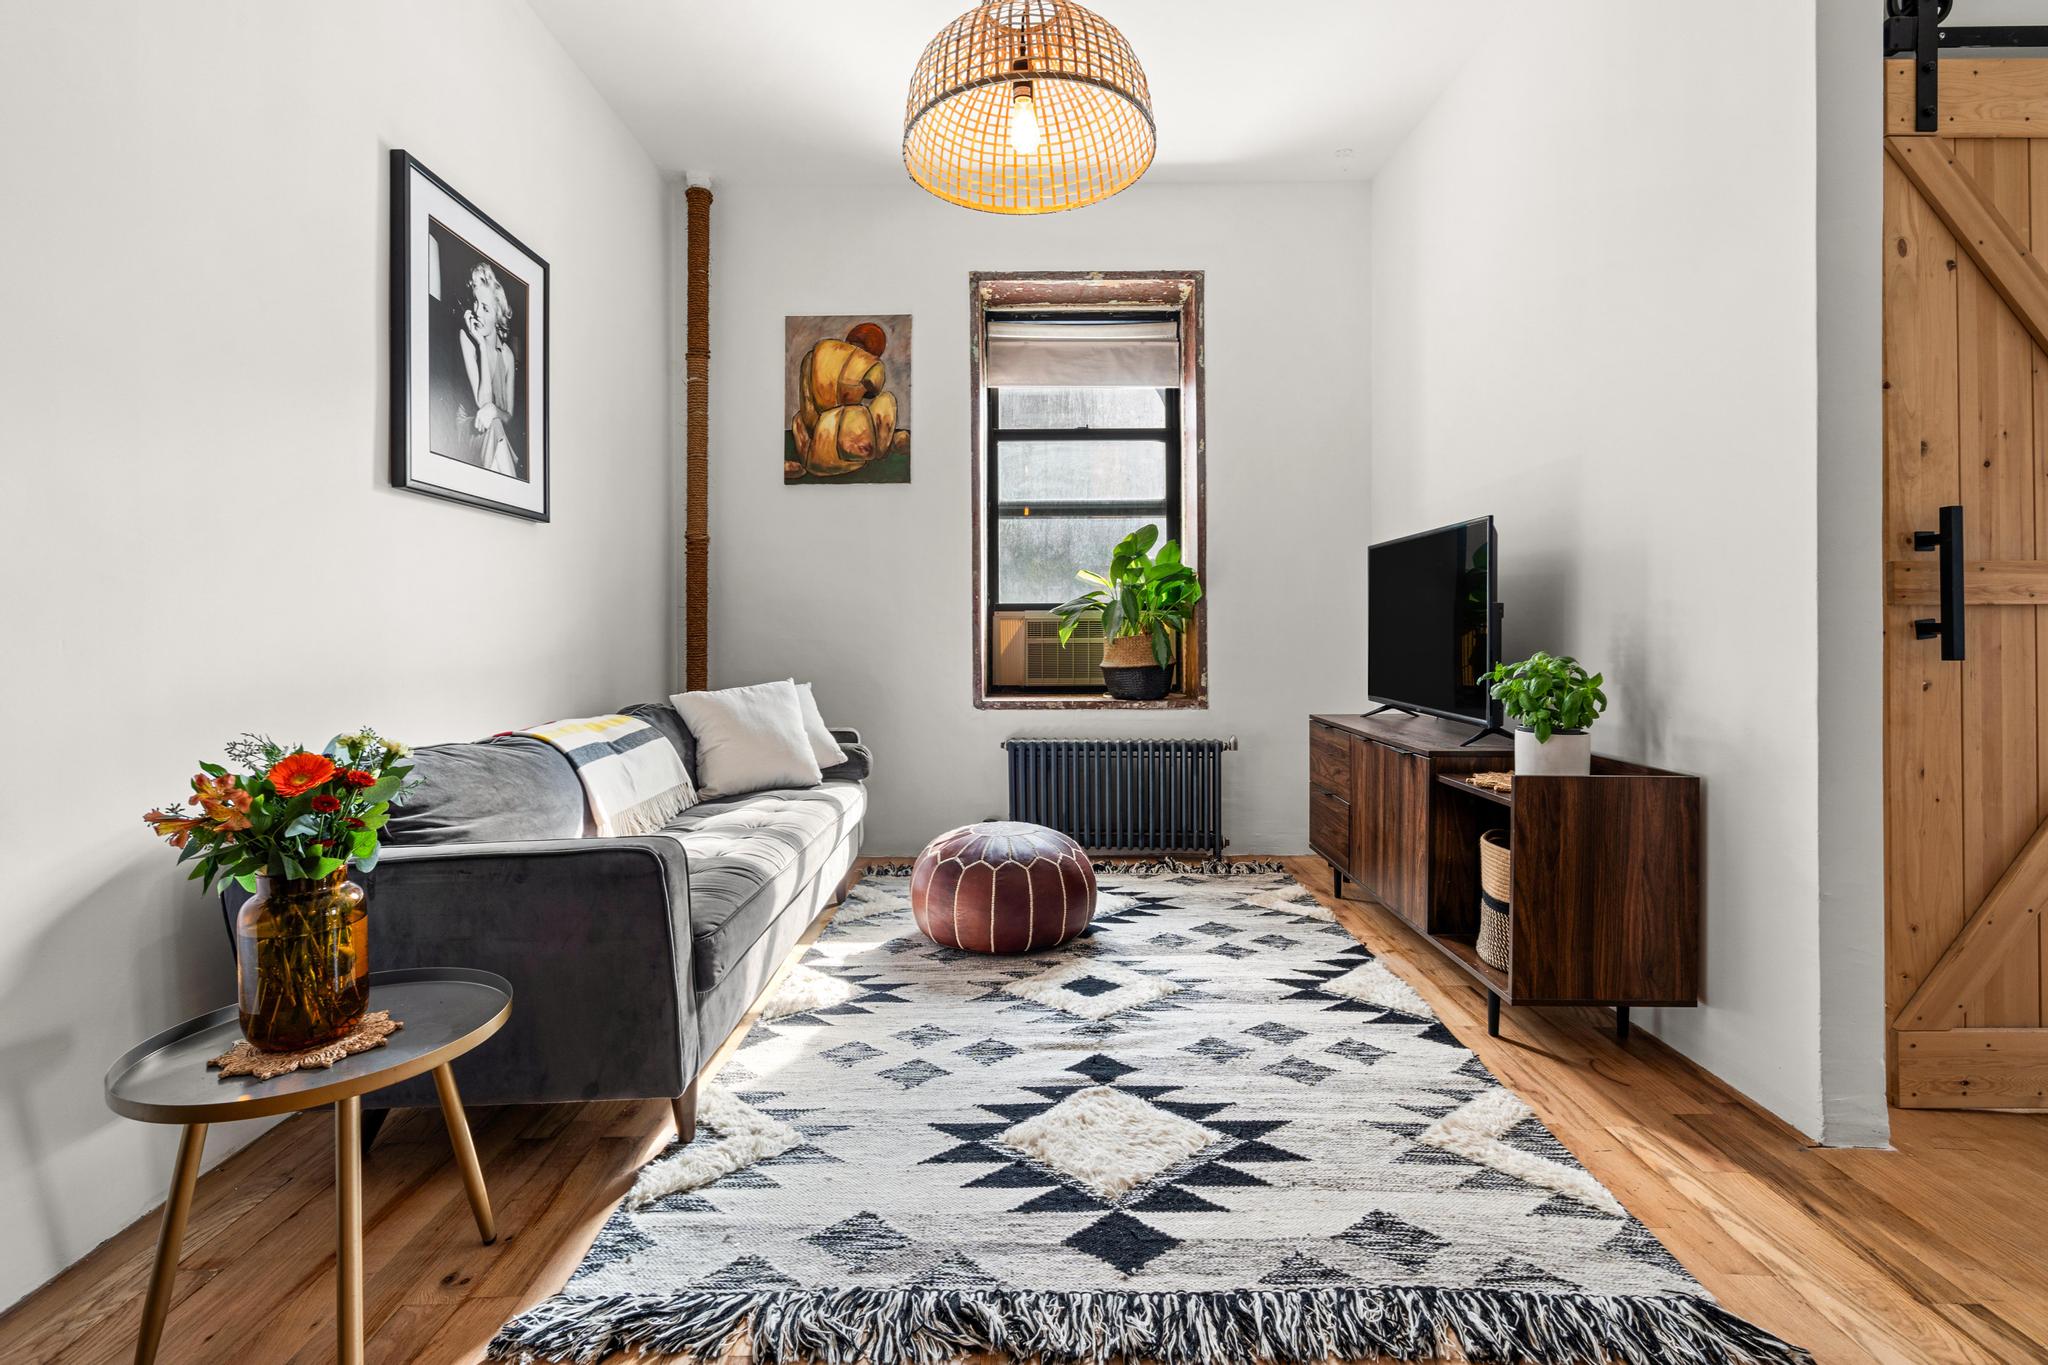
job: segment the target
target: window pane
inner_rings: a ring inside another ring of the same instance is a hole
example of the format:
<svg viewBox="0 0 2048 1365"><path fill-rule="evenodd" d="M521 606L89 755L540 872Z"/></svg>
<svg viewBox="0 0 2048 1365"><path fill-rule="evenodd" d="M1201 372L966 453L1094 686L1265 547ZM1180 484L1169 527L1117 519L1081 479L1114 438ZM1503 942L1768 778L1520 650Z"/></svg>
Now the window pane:
<svg viewBox="0 0 2048 1365"><path fill-rule="evenodd" d="M1077 571L1084 568L1106 575L1112 549L1118 541L1144 524L1158 524L1162 538L1165 534L1164 518L1032 516L997 519L997 583L1002 605L1059 604L1092 587L1076 578Z"/></svg>
<svg viewBox="0 0 2048 1365"><path fill-rule="evenodd" d="M1162 502L1167 496L1167 445L1161 441L1003 441L998 448L999 500L1006 502Z"/></svg>
<svg viewBox="0 0 2048 1365"><path fill-rule="evenodd" d="M998 388L998 427L1008 430L1037 429L1160 429L1167 424L1167 391L1159 388L1110 387L1012 387Z"/></svg>

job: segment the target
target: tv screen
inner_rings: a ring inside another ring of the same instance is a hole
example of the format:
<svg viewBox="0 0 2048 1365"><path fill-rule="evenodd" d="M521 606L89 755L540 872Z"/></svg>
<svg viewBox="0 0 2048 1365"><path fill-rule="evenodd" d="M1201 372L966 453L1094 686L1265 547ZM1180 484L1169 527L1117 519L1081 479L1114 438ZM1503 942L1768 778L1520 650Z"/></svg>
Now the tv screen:
<svg viewBox="0 0 2048 1365"><path fill-rule="evenodd" d="M1495 533L1491 516L1375 545L1369 548L1368 692L1372 702L1485 725L1495 723L1494 706L1480 677L1497 662L1499 643L1495 637L1497 576Z"/></svg>

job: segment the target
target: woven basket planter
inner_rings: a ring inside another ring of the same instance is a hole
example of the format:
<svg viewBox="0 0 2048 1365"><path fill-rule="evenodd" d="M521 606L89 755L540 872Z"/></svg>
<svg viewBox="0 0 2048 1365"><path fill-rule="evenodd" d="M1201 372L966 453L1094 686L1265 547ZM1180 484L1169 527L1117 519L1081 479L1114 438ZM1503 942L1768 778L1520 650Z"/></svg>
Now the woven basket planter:
<svg viewBox="0 0 2048 1365"><path fill-rule="evenodd" d="M1511 887L1511 859L1508 838L1504 831L1488 830L1479 837L1480 907L1476 952L1485 963L1504 971L1509 968L1509 938Z"/></svg>

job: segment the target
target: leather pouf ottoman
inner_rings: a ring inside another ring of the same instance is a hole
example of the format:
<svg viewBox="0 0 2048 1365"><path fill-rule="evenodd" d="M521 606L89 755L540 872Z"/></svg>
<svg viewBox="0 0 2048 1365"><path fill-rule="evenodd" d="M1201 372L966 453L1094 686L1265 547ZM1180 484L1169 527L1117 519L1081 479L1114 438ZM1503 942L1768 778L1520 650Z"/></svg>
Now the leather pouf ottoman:
<svg viewBox="0 0 2048 1365"><path fill-rule="evenodd" d="M911 908L920 931L939 944L982 953L1018 954L1051 947L1073 938L1089 925L1095 910L1097 889L1093 866L1076 841L1056 831L1022 822L987 822L951 830L932 841L915 861L910 888Z"/></svg>

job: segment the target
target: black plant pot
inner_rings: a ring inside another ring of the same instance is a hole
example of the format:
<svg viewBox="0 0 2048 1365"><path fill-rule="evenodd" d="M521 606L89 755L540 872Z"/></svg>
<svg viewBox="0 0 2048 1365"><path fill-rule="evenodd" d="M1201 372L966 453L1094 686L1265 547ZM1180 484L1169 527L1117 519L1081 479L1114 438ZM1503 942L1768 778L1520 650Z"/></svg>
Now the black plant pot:
<svg viewBox="0 0 2048 1365"><path fill-rule="evenodd" d="M1102 671L1107 692L1113 699L1135 701L1154 701L1163 699L1168 695L1171 679L1169 670L1155 664L1137 667L1113 667L1103 664Z"/></svg>

